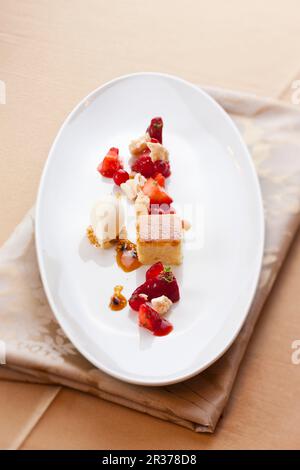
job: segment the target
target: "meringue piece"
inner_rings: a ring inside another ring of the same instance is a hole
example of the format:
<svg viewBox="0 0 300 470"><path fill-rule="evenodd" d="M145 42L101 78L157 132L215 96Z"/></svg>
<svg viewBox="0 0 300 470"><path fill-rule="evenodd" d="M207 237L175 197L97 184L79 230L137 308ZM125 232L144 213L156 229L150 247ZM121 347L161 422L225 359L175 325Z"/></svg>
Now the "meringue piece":
<svg viewBox="0 0 300 470"><path fill-rule="evenodd" d="M136 186L137 194L141 191L147 180L141 173L136 173L133 179L135 182Z"/></svg>
<svg viewBox="0 0 300 470"><path fill-rule="evenodd" d="M131 178L124 183L121 184L120 187L124 193L130 201L134 201L144 185L146 181L146 178L139 173L136 173L134 177L135 178Z"/></svg>
<svg viewBox="0 0 300 470"><path fill-rule="evenodd" d="M148 133L146 133L137 139L132 140L129 146L129 151L130 149L131 154L135 156L139 154L145 149L147 148L147 141L150 140L150 137Z"/></svg>
<svg viewBox="0 0 300 470"><path fill-rule="evenodd" d="M147 147L149 148L150 152L150 156L153 162L158 161L156 160L168 161L169 159L169 153L167 149L162 145L159 143L147 142Z"/></svg>
<svg viewBox="0 0 300 470"><path fill-rule="evenodd" d="M91 224L88 230L88 237L92 244L101 248L107 248L111 245L113 241L119 238L120 233L124 233L125 228L124 219L124 210L120 199L112 195L108 195L101 198L93 207L90 216L90 222Z"/></svg>
<svg viewBox="0 0 300 470"><path fill-rule="evenodd" d="M120 187L121 189L129 200L132 201L136 198L137 194L136 187L136 183L135 185L134 179L128 179L126 182L121 184Z"/></svg>
<svg viewBox="0 0 300 470"><path fill-rule="evenodd" d="M140 191L137 196L136 200L135 201L135 210L137 219L140 215L144 215L149 213L148 212L150 207L150 200L149 196L145 195L142 191Z"/></svg>
<svg viewBox="0 0 300 470"><path fill-rule="evenodd" d="M162 296L155 298L151 300L151 306L161 315L163 315L168 312L168 311L172 305L172 302L167 296L163 295Z"/></svg>

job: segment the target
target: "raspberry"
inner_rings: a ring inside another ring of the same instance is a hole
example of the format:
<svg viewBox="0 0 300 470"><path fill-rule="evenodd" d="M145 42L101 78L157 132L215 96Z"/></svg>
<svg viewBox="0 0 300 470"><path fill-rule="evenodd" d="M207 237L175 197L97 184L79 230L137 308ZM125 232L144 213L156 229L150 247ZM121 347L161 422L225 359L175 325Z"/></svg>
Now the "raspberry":
<svg viewBox="0 0 300 470"><path fill-rule="evenodd" d="M170 176L171 173L170 166L169 162L167 162L162 160L158 160L154 162L154 174L156 175L160 173L166 178Z"/></svg>
<svg viewBox="0 0 300 470"><path fill-rule="evenodd" d="M148 178L152 176L154 172L154 164L150 156L146 154L145 154L141 156L133 163L132 168L134 172L140 173L146 178Z"/></svg>

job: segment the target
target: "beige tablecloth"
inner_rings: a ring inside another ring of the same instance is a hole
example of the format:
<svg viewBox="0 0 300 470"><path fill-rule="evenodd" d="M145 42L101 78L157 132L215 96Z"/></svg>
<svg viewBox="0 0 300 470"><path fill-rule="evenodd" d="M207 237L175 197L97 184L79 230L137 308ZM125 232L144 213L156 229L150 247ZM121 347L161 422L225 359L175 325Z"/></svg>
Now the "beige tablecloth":
<svg viewBox="0 0 300 470"><path fill-rule="evenodd" d="M0 376L17 380L63 384L187 427L199 431L213 431L226 404L240 364L263 304L273 284L291 241L299 224L300 192L300 112L293 108L273 101L231 92L211 89L208 90L231 115L243 134L254 160L261 183L266 217L266 241L263 267L257 293L246 322L238 338L226 354L206 371L183 383L159 388L150 388L126 384L110 377L96 369L79 354L63 333L53 316L44 293L37 266L34 242L34 211L29 213L0 251L0 337L7 345L7 365L0 368Z"/></svg>

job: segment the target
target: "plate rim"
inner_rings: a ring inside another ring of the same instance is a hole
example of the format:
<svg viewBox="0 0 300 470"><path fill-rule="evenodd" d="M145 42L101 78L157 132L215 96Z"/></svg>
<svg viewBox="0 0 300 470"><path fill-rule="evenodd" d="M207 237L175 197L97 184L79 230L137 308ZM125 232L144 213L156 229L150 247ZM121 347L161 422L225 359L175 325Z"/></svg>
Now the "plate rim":
<svg viewBox="0 0 300 470"><path fill-rule="evenodd" d="M159 72L137 72L119 76L106 82L93 90L81 99L75 107L67 114L59 128L52 143L41 174L37 195L35 210L35 242L38 265L43 286L51 309L58 323L62 328L65 334L79 352L92 364L98 369L117 379L133 384L147 386L163 386L181 382L197 375L202 372L224 355L234 342L241 330L248 317L250 309L254 299L261 273L265 242L265 223L262 193L254 163L247 146L238 128L230 116L220 104L201 87L175 75ZM121 81L138 76L150 76L166 78L176 81L194 89L205 97L223 116L230 126L243 148L245 156L247 157L255 191L257 211L259 226L257 229L259 239L258 254L258 259L254 272L251 289L249 289L249 297L245 311L241 322L237 323L234 333L231 339L221 351L212 359L200 367L187 374L178 375L172 379L158 380L133 379L124 373L119 373L112 370L102 364L73 338L73 334L69 330L64 319L64 315L59 312L59 308L57 307L48 284L46 270L43 261L42 244L40 232L40 221L41 202L47 171L58 141L65 128L76 113L84 104L89 99L103 90Z"/></svg>

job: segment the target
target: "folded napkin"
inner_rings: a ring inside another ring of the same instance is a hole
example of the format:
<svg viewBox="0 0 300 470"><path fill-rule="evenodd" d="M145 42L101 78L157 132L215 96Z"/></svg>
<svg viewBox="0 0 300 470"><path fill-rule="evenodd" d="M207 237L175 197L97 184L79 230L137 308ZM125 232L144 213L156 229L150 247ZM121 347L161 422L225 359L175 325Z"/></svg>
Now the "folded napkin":
<svg viewBox="0 0 300 470"><path fill-rule="evenodd" d="M263 267L256 295L244 326L231 348L214 364L199 375L180 384L156 388L132 385L117 380L96 369L78 353L57 323L48 304L40 278L36 257L34 237L34 210L30 211L0 251L0 339L6 343L7 364L0 367L0 378L43 383L62 384L184 426L199 432L213 432L228 399L239 367L260 312L280 268L300 221L300 114L297 109L274 101L237 93L213 89L207 90L232 117L241 131L248 145L256 166L262 189L266 221L266 240Z"/></svg>

